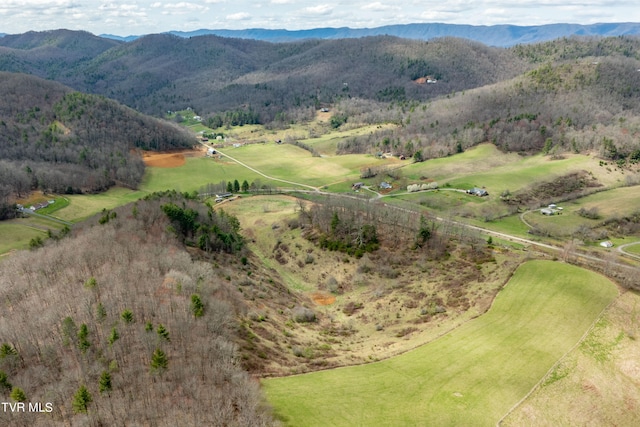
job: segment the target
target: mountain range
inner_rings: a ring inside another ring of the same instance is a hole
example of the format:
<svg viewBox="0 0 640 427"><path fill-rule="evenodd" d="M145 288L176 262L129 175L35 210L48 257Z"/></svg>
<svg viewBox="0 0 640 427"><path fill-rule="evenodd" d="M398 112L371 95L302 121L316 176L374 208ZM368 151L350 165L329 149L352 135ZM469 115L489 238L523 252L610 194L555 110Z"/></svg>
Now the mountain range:
<svg viewBox="0 0 640 427"><path fill-rule="evenodd" d="M457 37L477 41L490 46L507 47L519 44L533 43L571 36L605 36L636 35L640 34L640 23L601 23L586 25L564 23L533 26L499 25L481 26L435 23L414 23L416 24L391 25L372 28L319 28L293 31L282 29L262 29L258 28L238 30L214 29L201 29L193 31L170 31L171 34L186 38L205 35L214 35L225 37L251 39L273 42L286 42L310 39L335 39L356 38L385 35L417 40L427 40L444 37ZM116 39L122 41L133 41L141 36L129 36L123 37L104 33L101 37Z"/></svg>

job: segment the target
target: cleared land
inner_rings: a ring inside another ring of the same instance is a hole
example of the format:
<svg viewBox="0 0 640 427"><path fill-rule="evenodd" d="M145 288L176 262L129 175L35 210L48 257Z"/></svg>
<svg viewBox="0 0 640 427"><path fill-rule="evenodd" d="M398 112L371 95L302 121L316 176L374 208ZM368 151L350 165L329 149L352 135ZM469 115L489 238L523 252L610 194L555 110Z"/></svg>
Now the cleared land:
<svg viewBox="0 0 640 427"><path fill-rule="evenodd" d="M350 155L326 157L315 157L308 151L290 144L275 144L271 143L247 145L237 148L224 148L223 152L272 177L303 183L308 185L319 186L326 185L338 181L359 181L361 167L375 166L393 163L393 160L384 160L366 155Z"/></svg>
<svg viewBox="0 0 640 427"><path fill-rule="evenodd" d="M501 425L512 426L606 425L635 426L640 425L640 363L637 357L637 338L640 333L640 295L636 292L625 292L608 308L603 316L581 344L560 361L535 392L505 419Z"/></svg>
<svg viewBox="0 0 640 427"><path fill-rule="evenodd" d="M471 422L475 425L493 425L536 384L555 363L576 344L601 312L618 294L615 286L606 278L573 266L545 261L532 261L521 266L506 287L499 295L488 313L467 323L436 341L398 357L367 365L290 377L264 380L263 385L269 401L274 405L276 412L287 425L323 426L380 425L465 425Z"/></svg>
<svg viewBox="0 0 640 427"><path fill-rule="evenodd" d="M29 246L29 241L33 238L38 237L45 238L46 234L45 230L27 225L19 220L0 221L0 236L3 236L0 240L0 254L8 252L14 249L27 249ZM53 230L56 227L52 226Z"/></svg>

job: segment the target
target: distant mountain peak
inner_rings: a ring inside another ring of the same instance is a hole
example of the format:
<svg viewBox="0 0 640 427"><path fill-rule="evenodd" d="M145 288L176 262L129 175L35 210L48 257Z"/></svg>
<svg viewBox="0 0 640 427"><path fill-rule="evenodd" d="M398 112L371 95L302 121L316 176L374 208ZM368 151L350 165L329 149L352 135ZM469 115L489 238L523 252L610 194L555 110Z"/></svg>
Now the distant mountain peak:
<svg viewBox="0 0 640 427"><path fill-rule="evenodd" d="M551 40L563 37L578 36L603 36L640 35L640 23L602 23L586 25L564 23L533 26L499 25L486 26L434 23L416 23L393 25L371 28L351 28L347 27L333 28L328 27L302 30L270 29L257 28L238 30L212 29L202 29L191 31L169 31L168 33L186 38L207 35L215 35L223 37L260 40L278 43L309 39L338 39L385 35L418 40L427 40L444 37L457 37L477 41L490 46L505 47ZM129 42L141 37L132 35L124 37L107 34L100 37Z"/></svg>

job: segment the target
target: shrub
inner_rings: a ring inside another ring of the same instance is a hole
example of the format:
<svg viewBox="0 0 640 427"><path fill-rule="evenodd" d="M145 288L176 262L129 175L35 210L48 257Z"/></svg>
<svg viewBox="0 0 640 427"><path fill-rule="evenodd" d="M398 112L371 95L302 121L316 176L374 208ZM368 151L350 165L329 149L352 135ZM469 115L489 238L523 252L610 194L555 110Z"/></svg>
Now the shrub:
<svg viewBox="0 0 640 427"><path fill-rule="evenodd" d="M347 303L343 309L342 312L349 316L350 316L356 312L358 310L363 308L363 303L361 302L356 303L352 301L348 303Z"/></svg>
<svg viewBox="0 0 640 427"><path fill-rule="evenodd" d="M292 316L294 321L301 323L316 322L316 315L314 311L306 307L300 306L296 306L292 311Z"/></svg>
<svg viewBox="0 0 640 427"><path fill-rule="evenodd" d="M595 220L600 218L599 211L597 207L593 207L588 209L581 207L577 212L578 215L582 217Z"/></svg>

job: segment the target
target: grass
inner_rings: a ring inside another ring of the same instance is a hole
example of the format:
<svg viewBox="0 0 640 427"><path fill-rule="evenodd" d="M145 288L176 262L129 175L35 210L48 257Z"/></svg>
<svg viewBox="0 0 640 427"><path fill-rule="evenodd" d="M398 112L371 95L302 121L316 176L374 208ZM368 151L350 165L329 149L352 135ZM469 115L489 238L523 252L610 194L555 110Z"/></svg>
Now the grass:
<svg viewBox="0 0 640 427"><path fill-rule="evenodd" d="M33 238L37 237L46 238L46 233L44 230L30 226L26 223L19 219L14 220L0 221L0 234L2 237L0 240L0 255L13 250L28 249L29 245L29 241Z"/></svg>
<svg viewBox="0 0 640 427"><path fill-rule="evenodd" d="M250 183L256 179L260 179L264 184L268 184L268 180L233 162L226 160L215 160L211 158L201 157L187 158L184 166L173 168L166 168L148 167L140 189L146 192L162 191L170 189L174 189L181 192L190 192L196 190L209 183L218 183L223 180L228 181L232 181L236 179L240 182L246 179Z"/></svg>
<svg viewBox="0 0 640 427"><path fill-rule="evenodd" d="M633 254L640 255L640 242L638 242L638 243L631 246L626 247L625 250L625 251Z"/></svg>
<svg viewBox="0 0 640 427"><path fill-rule="evenodd" d="M68 198L64 197L56 196L58 197L53 197L54 203L44 208L38 210L37 213L45 215L49 215L66 207L69 206L70 202Z"/></svg>
<svg viewBox="0 0 640 427"><path fill-rule="evenodd" d="M541 155L522 157L513 153L502 153L494 146L490 144L483 144L460 154L448 157L429 160L421 163L411 164L402 169L406 177L414 181L419 181L423 177L427 177L436 181L442 186L448 183L452 187L465 189L472 186L481 187L486 187L490 194L497 196L507 189L513 192L526 187L536 181L547 181L556 176L567 174L572 171L583 170L593 171L603 183L610 184L617 179L617 175L608 176L607 172L598 167L597 161L589 156L581 155L568 155L564 160L553 160Z"/></svg>
<svg viewBox="0 0 640 427"><path fill-rule="evenodd" d="M493 425L540 380L556 361L575 345L597 316L618 295L615 286L606 278L574 266L546 261L531 261L521 266L501 293L488 313L463 325L459 328L435 341L403 355L373 364L290 377L263 380L264 390L275 411L287 425L322 426L381 425Z"/></svg>
<svg viewBox="0 0 640 427"><path fill-rule="evenodd" d="M588 209L597 208L600 215L604 217L629 215L640 210L640 194L639 187L635 186L631 187L622 187L600 192L578 199L565 203L565 210L576 211L582 208Z"/></svg>
<svg viewBox="0 0 640 427"><path fill-rule="evenodd" d="M638 376L637 362L640 350L637 341L640 331L640 295L636 292L623 292L606 311L586 337L584 341L566 356L554 369L538 389L507 417L501 425L508 426L611 425L622 425L627 426L640 425L640 413L636 406L640 399L640 389L637 384Z"/></svg>
<svg viewBox="0 0 640 427"><path fill-rule="evenodd" d="M234 149L227 148L223 151L227 154L271 177L293 181L315 186L319 186L342 181L359 181L360 169L366 166L386 164L390 165L391 161L377 159L371 156L351 155L328 157L313 157L309 152L291 144L253 144Z"/></svg>
<svg viewBox="0 0 640 427"><path fill-rule="evenodd" d="M111 209L139 199L148 193L144 191L135 191L118 187L114 187L105 192L97 194L75 195L66 196L69 200L69 206L57 212L56 216L61 219L73 222L77 222L85 219L105 209Z"/></svg>
<svg viewBox="0 0 640 427"><path fill-rule="evenodd" d="M219 208L239 218L245 236L249 237L249 247L267 268L275 270L283 279L289 289L300 291L308 291L314 288L296 274L292 273L289 268L282 266L272 258L275 242L282 240L281 231L272 227L273 224L281 224L283 219L291 218L292 214L298 209L297 200L291 197L277 195L275 196L244 197L230 203L226 203Z"/></svg>

